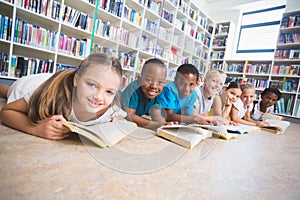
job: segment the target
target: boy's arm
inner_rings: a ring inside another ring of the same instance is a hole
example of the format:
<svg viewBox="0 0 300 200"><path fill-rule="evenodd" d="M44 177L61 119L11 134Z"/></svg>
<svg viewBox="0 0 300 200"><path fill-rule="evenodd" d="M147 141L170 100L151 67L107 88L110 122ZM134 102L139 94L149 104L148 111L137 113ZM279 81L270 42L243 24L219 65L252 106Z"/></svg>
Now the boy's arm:
<svg viewBox="0 0 300 200"><path fill-rule="evenodd" d="M22 98L6 105L2 108L1 113L1 119L4 124L13 128L24 132L33 135L48 139L56 140L65 139L68 135L69 129L63 126L60 121L66 120L60 115L55 115L48 119L42 120L35 124L28 119L27 113L28 103Z"/></svg>
<svg viewBox="0 0 300 200"><path fill-rule="evenodd" d="M140 116L135 114L136 112L136 110L132 108L126 107L124 106L123 108L127 113L126 119L135 123L139 126L142 127L152 129L156 129L161 126L164 125L164 121L152 121L144 118Z"/></svg>
<svg viewBox="0 0 300 200"><path fill-rule="evenodd" d="M172 111L174 110L168 109L170 110L166 110L167 121L174 121L182 123L191 124L191 123L206 124L206 125L210 123L206 120L205 116L197 115L194 114L192 115L176 114Z"/></svg>

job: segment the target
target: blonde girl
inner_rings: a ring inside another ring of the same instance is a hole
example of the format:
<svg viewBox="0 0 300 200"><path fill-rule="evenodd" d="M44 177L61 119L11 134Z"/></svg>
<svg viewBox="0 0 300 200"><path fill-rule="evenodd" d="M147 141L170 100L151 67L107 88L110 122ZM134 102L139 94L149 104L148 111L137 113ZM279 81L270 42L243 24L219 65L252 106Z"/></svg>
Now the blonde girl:
<svg viewBox="0 0 300 200"><path fill-rule="evenodd" d="M29 134L48 139L57 140L67 138L69 130L62 125L61 121L67 120L77 122L86 125L90 125L112 121L118 116L126 117L126 113L117 107L118 95L118 90L121 82L122 72L121 66L118 60L105 54L96 53L89 55L86 59L82 61L77 69L68 69L57 72L45 81L35 90L28 93L24 92L19 95L15 95L16 100L4 106L1 112L1 118L3 123L11 127ZM12 88L19 88L16 84L22 84L24 80L19 79ZM8 93L13 95L14 91ZM44 77L44 74L39 75Z"/></svg>
<svg viewBox="0 0 300 200"><path fill-rule="evenodd" d="M255 99L255 90L253 86L249 84L245 84L241 86L242 92L240 99L236 102L232 108L231 113L231 117L234 122L248 125L257 126L261 126L270 125L266 122L262 121L258 121L251 119L250 114L252 110L254 105L253 103Z"/></svg>

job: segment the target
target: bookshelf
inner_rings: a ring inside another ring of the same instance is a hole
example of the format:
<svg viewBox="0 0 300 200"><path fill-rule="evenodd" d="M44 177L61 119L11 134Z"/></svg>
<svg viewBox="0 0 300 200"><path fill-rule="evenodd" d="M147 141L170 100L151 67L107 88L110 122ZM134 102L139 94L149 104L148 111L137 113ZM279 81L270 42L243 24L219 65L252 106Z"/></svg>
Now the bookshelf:
<svg viewBox="0 0 300 200"><path fill-rule="evenodd" d="M224 22L216 23L215 28L215 30L212 43L212 49L210 58L211 68L216 69L223 69L224 61L231 54L230 49L226 48L227 44L231 44L232 43L233 33L234 27L235 29L233 22L228 21L230 22Z"/></svg>
<svg viewBox="0 0 300 200"><path fill-rule="evenodd" d="M277 112L282 115L300 118L300 93L299 89L300 81L300 11L284 13L281 22L277 45L274 57L273 65L271 71L270 84L275 86L279 88L283 94L283 98L278 102L278 108Z"/></svg>
<svg viewBox="0 0 300 200"><path fill-rule="evenodd" d="M164 61L168 67L168 80L172 80L177 67L183 63L192 63L198 68L200 72L204 73L208 66L214 23L192 0L164 0L160 1L146 0L99 0L97 16L94 21L94 16L97 4L96 0L43 0L39 1L13 0L0 0L0 15L9 18L10 26L3 29L7 30L6 36L0 35L1 71L0 79L14 79L33 73L53 72L78 65L81 60L89 54L91 46L94 52L107 52L119 57L122 64L124 73L123 82L123 87L136 78L144 61L149 58L156 57ZM39 37L33 37L34 33L38 33Z"/></svg>

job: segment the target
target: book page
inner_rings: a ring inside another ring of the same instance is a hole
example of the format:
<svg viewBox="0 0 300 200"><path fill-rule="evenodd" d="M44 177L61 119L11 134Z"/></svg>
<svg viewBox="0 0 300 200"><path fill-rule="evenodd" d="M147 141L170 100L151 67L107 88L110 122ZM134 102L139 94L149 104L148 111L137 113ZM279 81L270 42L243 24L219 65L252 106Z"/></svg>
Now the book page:
<svg viewBox="0 0 300 200"><path fill-rule="evenodd" d="M131 133L136 130L137 126L135 123L127 121L128 120L115 120L117 121L106 123L101 124L97 124L90 126L85 126L77 123L71 122L64 122L62 123L71 129L71 131L72 131L84 136L89 139L95 143L99 146L108 147L110 147L117 143L122 139ZM69 126L72 125L72 127Z"/></svg>
<svg viewBox="0 0 300 200"><path fill-rule="evenodd" d="M236 126L230 125L226 125L226 128L229 133L248 134L246 133L254 132L260 130L260 128L256 126L252 126L243 124L240 124Z"/></svg>
<svg viewBox="0 0 300 200"><path fill-rule="evenodd" d="M265 126L261 128L267 131L270 130L270 132L273 132L277 134L281 134L285 133L286 129L290 126L290 122L288 121L276 120L270 119L266 119L266 123L267 122L271 125L269 126ZM276 128L278 129L275 129Z"/></svg>
<svg viewBox="0 0 300 200"><path fill-rule="evenodd" d="M163 126L157 129L157 131L156 135L160 136L184 147L191 149L195 146L202 140L204 139L212 136L212 132L211 131L200 128L196 128L186 125L171 125L169 126Z"/></svg>

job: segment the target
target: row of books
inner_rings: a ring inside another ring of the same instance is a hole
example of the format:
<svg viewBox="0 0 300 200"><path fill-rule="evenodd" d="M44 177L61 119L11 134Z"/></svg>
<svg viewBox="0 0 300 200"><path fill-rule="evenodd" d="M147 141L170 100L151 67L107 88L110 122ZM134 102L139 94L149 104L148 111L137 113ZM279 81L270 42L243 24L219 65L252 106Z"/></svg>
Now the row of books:
<svg viewBox="0 0 300 200"><path fill-rule="evenodd" d="M290 97L286 99L283 97L276 102L275 111L276 113L281 114L292 115L292 112L294 116L300 115L299 111L297 110L300 108L295 107L295 109L296 110L292 111L294 103L295 103L297 102L297 100L294 102L294 97L292 94ZM298 102L298 107L299 107L299 103Z"/></svg>
<svg viewBox="0 0 300 200"><path fill-rule="evenodd" d="M90 39L81 39L70 36L68 36L64 34L60 34L58 41L58 51L61 53L77 57L85 58L89 53ZM89 45L88 43L89 41Z"/></svg>
<svg viewBox="0 0 300 200"><path fill-rule="evenodd" d="M61 19L62 22L69 24L75 27L77 27L81 29L86 30L90 32L92 31L93 21L93 17L85 13L73 8L69 6L64 5L62 8Z"/></svg>
<svg viewBox="0 0 300 200"><path fill-rule="evenodd" d="M269 71L271 67L271 64L247 64L246 66L245 73L260 74L269 74Z"/></svg>
<svg viewBox="0 0 300 200"><path fill-rule="evenodd" d="M275 52L275 59L300 59L300 49L277 49Z"/></svg>
<svg viewBox="0 0 300 200"><path fill-rule="evenodd" d="M227 25L218 24L216 27L215 31L215 35L227 35L229 32L229 26Z"/></svg>
<svg viewBox="0 0 300 200"><path fill-rule="evenodd" d="M185 29L185 21L181 19L176 18L175 20L175 24L174 24L176 28L177 28L182 31L186 30Z"/></svg>
<svg viewBox="0 0 300 200"><path fill-rule="evenodd" d="M123 68L131 70L138 70L140 67L140 59L137 57L136 52L129 53L119 52L118 54L118 58Z"/></svg>
<svg viewBox="0 0 300 200"><path fill-rule="evenodd" d="M211 64L211 68L214 69L218 69L222 70L223 68L223 62L221 61L217 61L219 62L214 62Z"/></svg>
<svg viewBox="0 0 300 200"><path fill-rule="evenodd" d="M77 67L78 66L70 65L69 65L57 63L56 66L56 71L60 71L66 69L76 69Z"/></svg>
<svg viewBox="0 0 300 200"><path fill-rule="evenodd" d="M293 16L287 16L282 18L281 24L281 28L293 27L300 26L300 15L297 15Z"/></svg>
<svg viewBox="0 0 300 200"><path fill-rule="evenodd" d="M285 92L291 92L293 93L297 92L298 84L298 82L294 80L286 80L286 78L282 79L284 80L270 80L269 87L273 88L277 88L282 91Z"/></svg>
<svg viewBox="0 0 300 200"><path fill-rule="evenodd" d="M214 59L223 59L225 54L225 52L223 51L213 51L211 54L211 58Z"/></svg>
<svg viewBox="0 0 300 200"><path fill-rule="evenodd" d="M156 55L161 58L165 59L169 59L169 53L170 53L168 49L169 48L166 48L162 46L161 46L158 44L155 51L155 55Z"/></svg>
<svg viewBox="0 0 300 200"><path fill-rule="evenodd" d="M295 100L295 108L294 106L295 109L293 111L293 116L300 118L300 99L299 98Z"/></svg>
<svg viewBox="0 0 300 200"><path fill-rule="evenodd" d="M12 23L12 19L10 17L3 15L0 14L0 39L6 40L10 40L11 38Z"/></svg>
<svg viewBox="0 0 300 200"><path fill-rule="evenodd" d="M272 74L281 75L291 75L300 76L300 65L273 65L272 68Z"/></svg>
<svg viewBox="0 0 300 200"><path fill-rule="evenodd" d="M171 42L171 38L173 34L172 35L172 30L161 27L160 26L159 37L159 38L164 40L168 42Z"/></svg>
<svg viewBox="0 0 300 200"><path fill-rule="evenodd" d="M213 45L212 43L213 47L225 47L226 45L226 39L222 38L223 39L214 39L213 41Z"/></svg>
<svg viewBox="0 0 300 200"><path fill-rule="evenodd" d="M45 29L45 28L28 23L16 17L15 26L13 41L19 43L36 47L54 51L56 47L57 39L57 32Z"/></svg>
<svg viewBox="0 0 300 200"><path fill-rule="evenodd" d="M124 2L123 0L100 0L99 5L99 7L119 17L121 17L123 8Z"/></svg>
<svg viewBox="0 0 300 200"><path fill-rule="evenodd" d="M61 3L57 1L53 0L19 0L18 2L18 6L36 13L39 14L55 19L59 19L60 10L61 6Z"/></svg>
<svg viewBox="0 0 300 200"><path fill-rule="evenodd" d="M225 64L225 70L226 72L230 72L243 73L244 65L245 64L241 64L231 63L229 64Z"/></svg>
<svg viewBox="0 0 300 200"><path fill-rule="evenodd" d="M150 20L146 18L145 17L144 25L144 29L156 35L158 31L159 27L157 23L157 22Z"/></svg>
<svg viewBox="0 0 300 200"><path fill-rule="evenodd" d="M152 11L158 15L160 15L161 10L162 6L162 1L153 0L149 0L145 3L147 4L147 8Z"/></svg>
<svg viewBox="0 0 300 200"><path fill-rule="evenodd" d="M141 26L142 24L142 14L135 10L130 8L127 6L125 6L124 9L123 19L125 19L130 22L138 26Z"/></svg>
<svg viewBox="0 0 300 200"><path fill-rule="evenodd" d="M41 60L37 58L33 58L20 56L13 55L11 58L11 63L10 76L19 78L23 76L26 76L31 74L46 73L53 73L54 68L54 64L53 60L49 59L50 60Z"/></svg>
<svg viewBox="0 0 300 200"><path fill-rule="evenodd" d="M210 39L210 37L205 37L205 32L199 32L197 31L195 35L195 40L199 41L201 43L206 45L206 44L210 45L210 41L209 43Z"/></svg>
<svg viewBox="0 0 300 200"><path fill-rule="evenodd" d="M179 63L179 61L178 50L176 48L172 47L171 48L171 52L169 57L169 61L173 62L174 63Z"/></svg>
<svg viewBox="0 0 300 200"><path fill-rule="evenodd" d="M152 54L154 53L155 48L156 44L155 41L154 41L146 35L144 35L141 37L140 46L141 48L140 49L145 52Z"/></svg>
<svg viewBox="0 0 300 200"><path fill-rule="evenodd" d="M173 15L174 17L173 13L171 13L165 9L163 9L162 16L162 18L166 20L170 23L172 24L173 22Z"/></svg>
<svg viewBox="0 0 300 200"><path fill-rule="evenodd" d="M280 34L278 37L278 43L281 44L287 44L300 43L300 33L283 33L285 34Z"/></svg>
<svg viewBox="0 0 300 200"><path fill-rule="evenodd" d="M251 84L254 88L259 89L263 89L268 87L268 83L269 83L268 79L264 79L250 78L243 78L243 83Z"/></svg>
<svg viewBox="0 0 300 200"><path fill-rule="evenodd" d="M0 70L1 76L8 76L9 59L9 57L7 53L2 52L1 54L0 52Z"/></svg>

